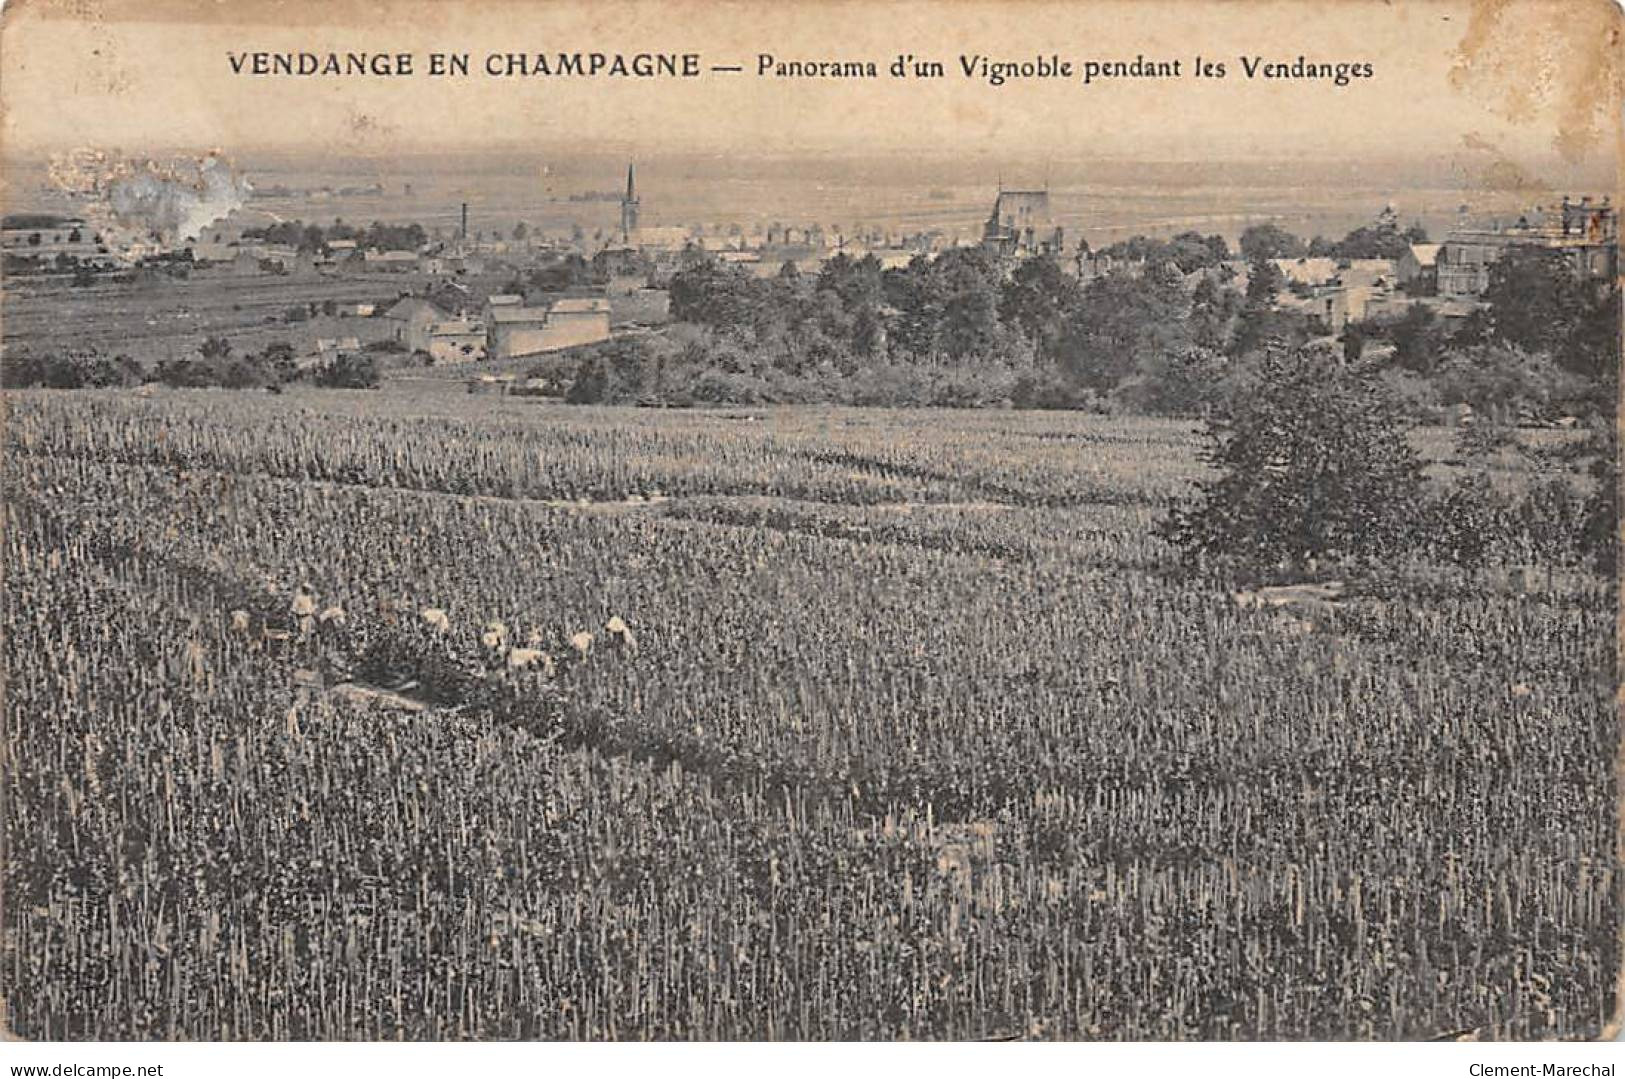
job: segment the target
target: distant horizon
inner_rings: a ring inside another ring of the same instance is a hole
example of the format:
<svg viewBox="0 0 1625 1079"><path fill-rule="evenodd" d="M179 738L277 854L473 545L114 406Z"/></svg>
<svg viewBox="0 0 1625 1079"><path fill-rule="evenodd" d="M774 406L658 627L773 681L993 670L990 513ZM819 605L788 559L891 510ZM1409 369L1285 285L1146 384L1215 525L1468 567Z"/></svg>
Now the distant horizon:
<svg viewBox="0 0 1625 1079"><path fill-rule="evenodd" d="M959 231L977 226L998 190L1045 189L1057 197L1056 214L1075 233L1103 243L1132 233L1163 234L1187 228L1234 237L1249 223L1270 220L1308 236L1355 226L1391 204L1406 221L1446 229L1464 204L1474 214L1501 217L1570 196L1612 196L1618 183L1595 169L1575 168L1530 174L1466 168L1462 162L1397 154L1385 159L1137 159L1099 154L1027 160L1017 153L991 160L923 151L910 157L908 170L897 169L893 152L782 153L745 158L620 146L540 146L451 153L412 150L340 154L284 149L216 148L253 189L383 184L389 191L371 198L261 195L245 204L288 218L410 220L444 225L464 200L488 223L508 228L521 219L543 229L614 224L600 204L571 200L569 196L620 189L628 162L636 164L646 224L681 225L778 221L862 222L900 229ZM79 201L51 187L47 154L29 159L14 155L6 161L5 212L64 212ZM180 149L119 156L165 163L189 160L200 151Z"/></svg>

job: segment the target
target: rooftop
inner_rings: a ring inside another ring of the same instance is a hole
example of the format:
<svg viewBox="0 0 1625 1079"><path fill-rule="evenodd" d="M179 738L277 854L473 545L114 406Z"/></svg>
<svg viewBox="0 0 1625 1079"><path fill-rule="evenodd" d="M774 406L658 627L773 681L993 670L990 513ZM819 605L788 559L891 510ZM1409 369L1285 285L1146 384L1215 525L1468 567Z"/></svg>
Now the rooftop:
<svg viewBox="0 0 1625 1079"><path fill-rule="evenodd" d="M504 324L533 322L541 323L546 321L549 309L544 307L530 307L514 305L494 306L489 313L490 320L495 323Z"/></svg>
<svg viewBox="0 0 1625 1079"><path fill-rule="evenodd" d="M609 301L601 297L578 297L560 299L552 305L551 310L561 313L608 313L610 309Z"/></svg>

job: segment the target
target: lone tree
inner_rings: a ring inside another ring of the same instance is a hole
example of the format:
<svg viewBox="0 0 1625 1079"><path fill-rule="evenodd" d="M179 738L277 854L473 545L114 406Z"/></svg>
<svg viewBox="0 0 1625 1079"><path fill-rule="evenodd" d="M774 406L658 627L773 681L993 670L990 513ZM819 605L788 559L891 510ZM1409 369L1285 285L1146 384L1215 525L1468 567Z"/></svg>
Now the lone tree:
<svg viewBox="0 0 1625 1079"><path fill-rule="evenodd" d="M1198 497L1159 523L1158 532L1196 562L1228 564L1253 573L1290 576L1303 573L1315 563L1344 563L1377 558L1406 547L1422 494L1422 465L1408 441L1403 415L1371 370L1345 366L1321 352L1270 349L1263 357L1254 384L1231 396L1228 405L1207 420L1205 460L1219 471L1217 478L1200 483Z"/></svg>

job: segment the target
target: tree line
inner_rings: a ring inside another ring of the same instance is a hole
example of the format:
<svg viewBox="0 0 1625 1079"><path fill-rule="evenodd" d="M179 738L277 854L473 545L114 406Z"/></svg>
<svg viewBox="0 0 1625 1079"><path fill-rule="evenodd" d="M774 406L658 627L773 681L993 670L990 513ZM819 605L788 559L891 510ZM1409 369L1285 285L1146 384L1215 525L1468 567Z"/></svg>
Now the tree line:
<svg viewBox="0 0 1625 1079"><path fill-rule="evenodd" d="M300 382L331 388L361 389L378 387L382 379L377 347L341 353L326 362L302 367L297 363L293 346L285 341L274 341L257 351L238 351L226 336L207 337L195 353L173 357L148 365L123 354L109 357L93 349L77 349L39 354L24 350L8 356L0 367L0 386L7 388L89 389L130 388L155 383L174 388L264 389L279 392L284 385Z"/></svg>
<svg viewBox="0 0 1625 1079"><path fill-rule="evenodd" d="M1268 346L1298 348L1315 341L1351 362L1383 360L1387 378L1419 418L1437 420L1458 404L1513 422L1608 410L1617 369L1618 290L1581 283L1551 252L1515 251L1493 266L1483 310L1465 321L1447 321L1425 304L1412 304L1400 314L1350 324L1336 339L1318 318L1277 304L1288 284L1273 260L1286 233L1270 224L1247 230L1241 245L1254 256L1239 274L1222 238L1184 234L1169 241L1131 240L1107 249L1133 264L1082 282L1051 256L1009 263L983 248L958 248L887 269L875 257L838 254L810 274L789 263L767 278L691 249L669 281L670 313L677 325L660 335L603 347L582 361L580 400L671 404L808 400L906 404L1014 404L1029 407L1082 407L1170 415L1201 415L1234 391ZM1355 246L1374 230L1362 228L1344 239Z"/></svg>
<svg viewBox="0 0 1625 1079"><path fill-rule="evenodd" d="M295 219L244 230L241 237L293 247L302 252L325 254L330 252L329 244L334 241L354 241L358 249L418 251L428 243L429 238L423 227L416 223L396 224L375 221L365 227L348 224L339 219L328 227Z"/></svg>

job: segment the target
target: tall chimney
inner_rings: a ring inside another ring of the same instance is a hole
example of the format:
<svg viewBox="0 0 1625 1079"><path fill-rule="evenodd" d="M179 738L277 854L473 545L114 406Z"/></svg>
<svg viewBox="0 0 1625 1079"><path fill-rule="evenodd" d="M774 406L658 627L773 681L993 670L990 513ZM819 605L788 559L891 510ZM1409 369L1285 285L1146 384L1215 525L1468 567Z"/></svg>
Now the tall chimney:
<svg viewBox="0 0 1625 1079"><path fill-rule="evenodd" d="M461 218L460 235L462 239L466 241L468 234L468 204L464 201L461 205Z"/></svg>

